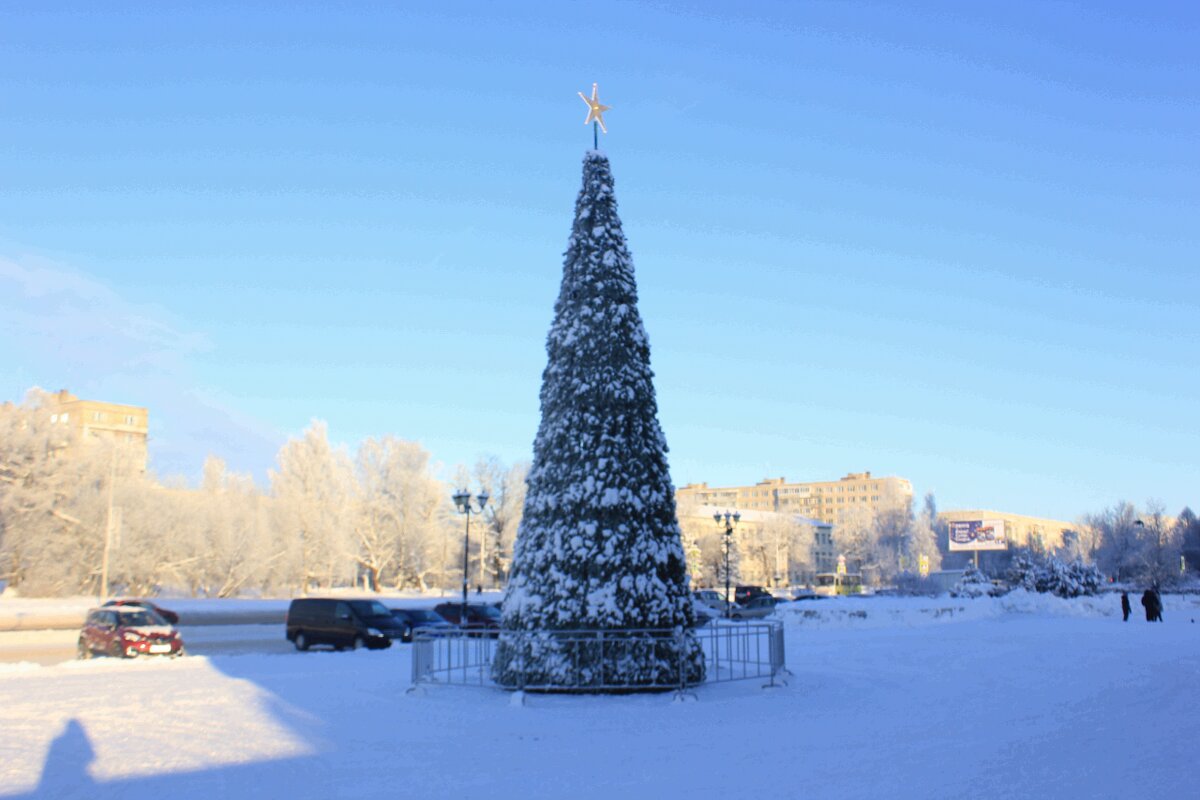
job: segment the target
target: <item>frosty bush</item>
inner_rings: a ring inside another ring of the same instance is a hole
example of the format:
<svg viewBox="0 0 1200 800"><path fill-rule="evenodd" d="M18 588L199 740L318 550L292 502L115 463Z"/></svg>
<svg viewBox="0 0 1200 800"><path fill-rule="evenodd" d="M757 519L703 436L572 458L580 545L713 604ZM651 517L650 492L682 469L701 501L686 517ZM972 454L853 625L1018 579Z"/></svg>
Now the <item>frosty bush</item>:
<svg viewBox="0 0 1200 800"><path fill-rule="evenodd" d="M987 596L997 596L1003 593L1003 590L995 586L987 575L970 565L962 577L949 594L954 597L966 597L975 598Z"/></svg>
<svg viewBox="0 0 1200 800"><path fill-rule="evenodd" d="M1006 577L1011 585L1033 592L1048 593L1065 598L1098 594L1103 585L1103 576L1096 567L1084 564L1078 559L1068 565L1055 557L1039 558L1028 552L1015 554Z"/></svg>

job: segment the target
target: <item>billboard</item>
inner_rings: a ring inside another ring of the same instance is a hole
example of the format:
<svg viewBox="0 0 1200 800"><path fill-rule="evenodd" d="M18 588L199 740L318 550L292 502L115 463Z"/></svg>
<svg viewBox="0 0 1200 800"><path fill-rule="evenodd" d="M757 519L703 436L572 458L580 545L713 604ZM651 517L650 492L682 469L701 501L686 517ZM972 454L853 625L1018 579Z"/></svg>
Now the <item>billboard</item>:
<svg viewBox="0 0 1200 800"><path fill-rule="evenodd" d="M1005 550L1008 546L1004 520L974 520L972 521L949 521L949 551Z"/></svg>

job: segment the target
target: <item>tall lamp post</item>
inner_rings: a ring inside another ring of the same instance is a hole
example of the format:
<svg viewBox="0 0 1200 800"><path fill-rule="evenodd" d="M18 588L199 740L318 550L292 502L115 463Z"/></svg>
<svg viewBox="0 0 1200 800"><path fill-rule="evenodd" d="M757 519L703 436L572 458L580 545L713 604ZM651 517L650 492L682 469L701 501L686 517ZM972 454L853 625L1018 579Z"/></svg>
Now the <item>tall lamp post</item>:
<svg viewBox="0 0 1200 800"><path fill-rule="evenodd" d="M725 612L726 619L731 617L732 600L730 598L730 553L733 532L740 520L740 513L735 510L734 512L715 513L713 517L718 526L724 525L724 554Z"/></svg>
<svg viewBox="0 0 1200 800"><path fill-rule="evenodd" d="M460 625L465 627L467 623L468 589L469 555L469 541L470 519L472 514L482 513L490 496L486 491L481 491L475 498L478 508L472 507L470 494L464 487L451 497L455 503L458 513L466 515L466 524L464 538L463 574L462 585L462 607L460 615Z"/></svg>

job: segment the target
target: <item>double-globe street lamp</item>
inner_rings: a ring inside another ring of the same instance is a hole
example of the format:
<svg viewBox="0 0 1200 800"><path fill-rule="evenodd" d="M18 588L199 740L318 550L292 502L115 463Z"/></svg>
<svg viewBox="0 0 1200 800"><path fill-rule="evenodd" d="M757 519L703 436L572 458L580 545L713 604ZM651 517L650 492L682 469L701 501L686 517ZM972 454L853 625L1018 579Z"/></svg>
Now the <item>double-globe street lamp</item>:
<svg viewBox="0 0 1200 800"><path fill-rule="evenodd" d="M470 518L472 514L482 513L490 497L486 491L481 491L475 498L479 508L472 508L470 493L463 487L451 497L455 503L458 513L466 515L466 524L464 538L463 572L462 587L462 606L460 614L460 625L466 627L468 618L468 591Z"/></svg>
<svg viewBox="0 0 1200 800"><path fill-rule="evenodd" d="M714 513L713 517L718 526L724 524L724 561L725 595L725 618L731 618L732 601L730 597L730 553L733 532L740 520L740 512L735 510L734 512Z"/></svg>

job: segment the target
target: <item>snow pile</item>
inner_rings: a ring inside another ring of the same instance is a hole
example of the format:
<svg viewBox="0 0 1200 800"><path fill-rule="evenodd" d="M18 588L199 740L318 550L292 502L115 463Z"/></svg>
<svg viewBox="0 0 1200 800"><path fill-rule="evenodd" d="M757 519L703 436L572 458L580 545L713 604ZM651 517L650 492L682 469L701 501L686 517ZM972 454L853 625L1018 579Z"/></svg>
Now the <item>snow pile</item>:
<svg viewBox="0 0 1200 800"><path fill-rule="evenodd" d="M1031 616L1062 619L1108 619L1121 617L1119 595L1113 594L1068 598L1018 589L996 597L886 597L838 598L790 603L780 607L776 613L789 624L806 628L823 628L874 629L899 627L914 628L938 624L1011 618L1015 616ZM1165 601L1168 609L1172 609L1183 618L1200 617L1200 597L1169 595Z"/></svg>

